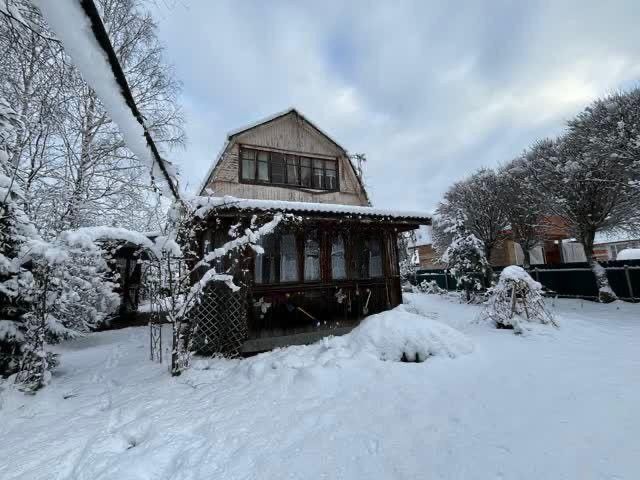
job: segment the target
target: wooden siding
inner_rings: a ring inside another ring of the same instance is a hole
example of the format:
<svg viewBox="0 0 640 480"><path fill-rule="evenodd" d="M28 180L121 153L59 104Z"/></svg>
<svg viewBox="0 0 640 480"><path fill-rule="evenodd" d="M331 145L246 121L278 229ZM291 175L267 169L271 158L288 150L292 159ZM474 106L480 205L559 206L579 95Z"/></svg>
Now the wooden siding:
<svg viewBox="0 0 640 480"><path fill-rule="evenodd" d="M231 195L241 198L343 204L368 206L365 194L348 159L339 147L292 112L274 121L244 132L233 138L227 147L214 171L207 187L214 191L216 196ZM329 192L297 187L284 187L239 183L239 145L244 145L293 152L326 158L337 158L339 162L339 180L340 192Z"/></svg>

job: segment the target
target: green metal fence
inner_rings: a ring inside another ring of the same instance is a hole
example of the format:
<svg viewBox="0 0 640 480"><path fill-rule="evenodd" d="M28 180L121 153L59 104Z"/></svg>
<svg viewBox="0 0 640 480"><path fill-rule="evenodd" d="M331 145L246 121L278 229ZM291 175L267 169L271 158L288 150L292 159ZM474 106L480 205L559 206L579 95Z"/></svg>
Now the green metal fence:
<svg viewBox="0 0 640 480"><path fill-rule="evenodd" d="M561 297L580 298L598 298L598 291L594 275L587 263L573 263L569 264L532 266L528 271L532 277L541 283L548 294ZM640 260L632 260L630 261L614 261L601 263L606 272L612 289L621 300L640 301ZM435 281L440 288L451 290L456 290L456 280L447 269L435 269L431 270L417 270L414 283L418 284L425 280L430 281ZM498 276L503 267L497 267L493 270Z"/></svg>

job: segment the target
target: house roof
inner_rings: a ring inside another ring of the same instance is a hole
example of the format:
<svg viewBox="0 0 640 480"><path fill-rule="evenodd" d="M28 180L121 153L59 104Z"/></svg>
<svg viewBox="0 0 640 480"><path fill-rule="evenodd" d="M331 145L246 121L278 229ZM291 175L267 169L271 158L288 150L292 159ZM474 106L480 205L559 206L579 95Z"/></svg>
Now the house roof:
<svg viewBox="0 0 640 480"><path fill-rule="evenodd" d="M357 174L346 149L336 142L333 138L302 114L296 108L292 107L289 109L276 113L257 121L233 130L227 133L227 138L221 150L207 172L199 189L199 194L202 195L216 167L220 162L232 140L239 135L253 129L276 120L292 113L293 113L302 119L314 129L337 147L346 157L363 192L368 203L370 203L369 197L361 178Z"/></svg>
<svg viewBox="0 0 640 480"><path fill-rule="evenodd" d="M615 243L619 243L633 241L640 241L640 234L635 234L631 232L606 232L608 233L597 232L594 239L594 245L603 245Z"/></svg>
<svg viewBox="0 0 640 480"><path fill-rule="evenodd" d="M213 210L221 210L278 211L294 213L317 213L334 214L355 217L364 217L381 219L411 221L420 224L427 225L431 223L431 215L425 212L408 211L360 206L337 204L302 202L294 202L274 200L243 199L230 196L220 197L210 197L204 196L196 198L196 215L202 218L206 216Z"/></svg>

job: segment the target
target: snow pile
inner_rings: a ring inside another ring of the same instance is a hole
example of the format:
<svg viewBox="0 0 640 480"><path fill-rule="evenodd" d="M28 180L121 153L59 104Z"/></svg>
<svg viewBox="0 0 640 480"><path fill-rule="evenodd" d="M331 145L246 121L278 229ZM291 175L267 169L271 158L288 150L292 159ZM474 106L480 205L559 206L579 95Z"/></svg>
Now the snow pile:
<svg viewBox="0 0 640 480"><path fill-rule="evenodd" d="M432 356L445 356L451 358L470 353L473 349L472 343L466 336L454 329L441 323L407 311L401 307L393 310L374 315L367 318L347 336L348 347L356 351L368 353L386 361L412 361L421 362Z"/></svg>
<svg viewBox="0 0 640 480"><path fill-rule="evenodd" d="M453 358L473 352L473 344L465 335L446 325L420 315L409 312L400 306L395 309L368 317L350 333L337 337L326 337L312 345L294 346L274 350L239 362L238 367L239 373L250 379L261 378L266 375L277 377L283 376L282 370L307 370L311 372L321 369L361 364L369 364L371 360L421 362L432 356ZM210 368L210 361L194 362L194 369Z"/></svg>
<svg viewBox="0 0 640 480"><path fill-rule="evenodd" d="M623 250L618 253L616 259L619 260L640 260L640 248L628 248Z"/></svg>

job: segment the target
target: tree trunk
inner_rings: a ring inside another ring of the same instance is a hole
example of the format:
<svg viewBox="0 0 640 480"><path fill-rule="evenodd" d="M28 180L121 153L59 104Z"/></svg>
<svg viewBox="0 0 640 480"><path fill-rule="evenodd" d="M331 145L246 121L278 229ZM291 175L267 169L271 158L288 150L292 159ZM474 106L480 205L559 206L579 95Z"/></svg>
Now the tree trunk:
<svg viewBox="0 0 640 480"><path fill-rule="evenodd" d="M493 251L493 244L488 246L489 245L485 244L485 255L487 262L487 267L484 273L484 282L486 289L491 287L494 274L491 262L491 255Z"/></svg>
<svg viewBox="0 0 640 480"><path fill-rule="evenodd" d="M585 231L580 232L580 238L582 242L587 260L587 262L594 274L598 290L598 298L601 303L609 303L615 301L617 297L611 288L607 276L606 271L596 260L593 255L593 246L595 234L595 230L590 229Z"/></svg>
<svg viewBox="0 0 640 480"><path fill-rule="evenodd" d="M531 266L531 257L530 250L527 244L527 242L519 242L519 244L522 250L523 254L523 267L528 270Z"/></svg>

